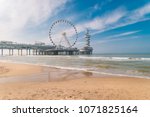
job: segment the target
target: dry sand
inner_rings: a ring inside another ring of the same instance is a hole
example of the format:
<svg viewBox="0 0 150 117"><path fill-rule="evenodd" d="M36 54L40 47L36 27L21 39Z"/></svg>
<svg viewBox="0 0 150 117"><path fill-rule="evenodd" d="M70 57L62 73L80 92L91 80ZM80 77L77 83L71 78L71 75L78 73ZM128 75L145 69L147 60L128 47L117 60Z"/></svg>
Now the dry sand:
<svg viewBox="0 0 150 117"><path fill-rule="evenodd" d="M73 78L72 79L68 79L68 78L64 80L45 82L30 82L22 83L24 82L8 83L0 84L0 99L15 99L13 100L20 99L29 99L33 100L38 99L42 100L45 99L49 100L54 99L52 100L59 99L57 100L63 99L61 100L68 99L73 99L94 100L126 100L143 100L150 99L150 81L149 79L135 78L108 76L98 76L98 78L96 78L89 73L84 73L84 75L80 73L80 76L79 74ZM43 68L39 66L25 65L21 64L5 63L0 63L1 68L0 77L1 79L4 75L7 76L13 76L33 74L36 73L43 72ZM68 71L63 73L68 74L71 78L74 74L70 71ZM62 70L54 69L59 72ZM52 68L48 70L52 71ZM76 75L78 72L80 71L76 71Z"/></svg>

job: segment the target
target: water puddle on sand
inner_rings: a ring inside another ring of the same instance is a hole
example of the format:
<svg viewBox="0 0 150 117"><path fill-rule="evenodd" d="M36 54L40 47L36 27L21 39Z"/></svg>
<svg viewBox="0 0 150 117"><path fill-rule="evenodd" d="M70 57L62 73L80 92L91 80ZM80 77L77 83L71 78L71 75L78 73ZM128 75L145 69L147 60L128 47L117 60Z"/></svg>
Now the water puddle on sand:
<svg viewBox="0 0 150 117"><path fill-rule="evenodd" d="M45 82L49 80L47 79L46 78L47 74L41 73L42 74L37 74L22 76L18 76L6 77L0 78L0 84L5 83L11 83L26 82Z"/></svg>
<svg viewBox="0 0 150 117"><path fill-rule="evenodd" d="M30 82L47 82L56 81L65 80L72 79L83 78L87 78L94 77L93 73L84 71L67 70L64 69L50 68L46 68L40 73L29 75L20 76L4 77L0 77L0 84L11 83L17 83L21 82L19 83Z"/></svg>

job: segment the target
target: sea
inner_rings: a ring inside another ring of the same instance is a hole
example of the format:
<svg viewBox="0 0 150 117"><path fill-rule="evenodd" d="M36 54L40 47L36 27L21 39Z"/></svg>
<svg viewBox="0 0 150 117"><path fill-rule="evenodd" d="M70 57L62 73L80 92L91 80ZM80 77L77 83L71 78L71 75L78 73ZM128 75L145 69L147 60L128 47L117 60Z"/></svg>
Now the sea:
<svg viewBox="0 0 150 117"><path fill-rule="evenodd" d="M43 66L58 68L63 69L73 70L86 71L98 74L108 75L121 76L125 76L141 78L150 78L150 54L94 54L92 55L72 55L74 56L59 55L53 56L55 55L47 56L38 56L34 55L26 56L25 55L21 56L7 56L9 55L0 56L0 61L10 62L19 63L31 64Z"/></svg>

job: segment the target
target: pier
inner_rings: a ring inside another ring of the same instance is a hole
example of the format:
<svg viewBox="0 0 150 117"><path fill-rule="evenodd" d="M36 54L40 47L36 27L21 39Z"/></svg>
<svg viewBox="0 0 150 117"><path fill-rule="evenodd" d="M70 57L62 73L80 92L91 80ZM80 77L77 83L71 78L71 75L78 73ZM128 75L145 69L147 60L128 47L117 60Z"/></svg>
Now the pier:
<svg viewBox="0 0 150 117"><path fill-rule="evenodd" d="M14 55L14 51L15 53L16 51L18 56L22 56L23 54L23 51L25 51L25 54L24 55L75 55L79 54L79 50L76 48L58 48L54 46L49 45L45 45L44 43L26 44L20 44L9 41L0 41L0 44L1 56L5 55L4 54L4 50L7 50L8 54L7 52L7 55L12 56Z"/></svg>
<svg viewBox="0 0 150 117"><path fill-rule="evenodd" d="M44 53L46 50L54 48L53 46L45 45L43 43L27 44L19 44L14 42L8 41L0 41L0 45L1 55L2 57L4 54L4 50L8 50L8 55L10 56L14 55L14 51L17 51L17 54L22 56L23 54L24 49L26 51L26 55L40 55L44 54Z"/></svg>

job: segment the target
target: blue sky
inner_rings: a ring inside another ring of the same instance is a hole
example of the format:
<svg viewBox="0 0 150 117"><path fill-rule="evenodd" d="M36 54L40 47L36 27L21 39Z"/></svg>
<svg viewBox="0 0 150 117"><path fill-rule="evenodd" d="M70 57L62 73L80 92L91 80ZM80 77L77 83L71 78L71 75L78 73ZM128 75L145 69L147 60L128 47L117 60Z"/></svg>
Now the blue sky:
<svg viewBox="0 0 150 117"><path fill-rule="evenodd" d="M91 38L91 45L94 49L94 53L150 53L150 0L58 0L60 1L52 0L12 0L14 1L8 0L0 0L0 40L9 40L14 41L20 43L33 43L37 41L40 42L44 42L48 44L51 44L48 37L48 32L51 24L55 21L61 19L65 19L71 21L76 27L78 31L79 35L78 41L76 46L80 48L85 45L84 35L86 27L90 30Z"/></svg>

